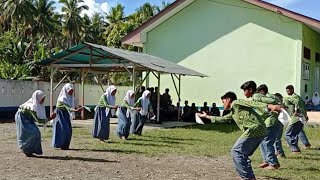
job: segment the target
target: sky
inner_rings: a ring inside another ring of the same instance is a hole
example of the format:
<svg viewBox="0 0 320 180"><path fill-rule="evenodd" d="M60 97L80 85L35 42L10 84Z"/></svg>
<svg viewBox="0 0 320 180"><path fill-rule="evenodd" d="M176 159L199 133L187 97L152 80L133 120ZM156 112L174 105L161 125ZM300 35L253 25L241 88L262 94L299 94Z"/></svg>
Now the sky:
<svg viewBox="0 0 320 180"><path fill-rule="evenodd" d="M140 6L147 2L149 2L153 5L161 5L161 4L163 0L84 0L84 5L85 3L89 7L89 11L83 13L87 13L90 16L92 16L94 12L99 12L103 14L109 12L110 8L115 6L117 3L121 3L125 8L125 14L128 15L132 13ZM320 0L265 0L265 1L285 8L316 19L320 20ZM61 10L61 4L58 3L59 0L53 0L57 2L56 5L56 11L60 12ZM172 2L175 0L164 0L167 2Z"/></svg>

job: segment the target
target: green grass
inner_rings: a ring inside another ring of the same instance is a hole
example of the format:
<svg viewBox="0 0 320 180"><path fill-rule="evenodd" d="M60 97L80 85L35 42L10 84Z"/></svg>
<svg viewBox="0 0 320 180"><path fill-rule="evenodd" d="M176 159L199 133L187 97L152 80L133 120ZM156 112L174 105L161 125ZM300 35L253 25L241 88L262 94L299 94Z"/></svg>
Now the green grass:
<svg viewBox="0 0 320 180"><path fill-rule="evenodd" d="M89 151L97 151L121 153L132 154L142 154L148 156L159 156L169 154L188 156L200 156L205 157L230 156L230 151L233 145L240 135L242 134L235 125L219 124L214 124L210 125L198 125L186 127L157 130L150 131L140 136L130 136L128 141L123 141L112 134L109 143L101 143L91 137L89 127L78 127L73 129L73 140L76 148ZM254 168L255 173L259 176L268 177L275 179L320 179L320 165L318 162L320 159L320 152L317 148L320 142L319 137L319 128L307 127L305 129L310 141L313 146L313 149L303 151L302 155L292 155L285 141L283 143L287 157L286 159L280 159L281 169L276 171L268 171ZM259 148L251 158L253 167L255 167L262 161ZM51 138L51 133L49 130L42 134L44 138Z"/></svg>

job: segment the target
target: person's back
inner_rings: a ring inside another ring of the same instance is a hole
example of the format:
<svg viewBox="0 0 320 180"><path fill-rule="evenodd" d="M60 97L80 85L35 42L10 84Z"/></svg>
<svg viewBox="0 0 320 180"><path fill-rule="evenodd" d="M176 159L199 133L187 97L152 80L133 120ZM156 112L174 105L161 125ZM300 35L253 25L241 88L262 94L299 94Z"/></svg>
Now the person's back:
<svg viewBox="0 0 320 180"><path fill-rule="evenodd" d="M231 112L230 114L240 129L244 132L242 136L243 137L261 137L265 135L267 131L266 126L263 119L261 117L262 114L257 113L256 109L260 110L258 112L264 112L266 105L265 103L256 102L252 101L240 100L235 100L232 105Z"/></svg>

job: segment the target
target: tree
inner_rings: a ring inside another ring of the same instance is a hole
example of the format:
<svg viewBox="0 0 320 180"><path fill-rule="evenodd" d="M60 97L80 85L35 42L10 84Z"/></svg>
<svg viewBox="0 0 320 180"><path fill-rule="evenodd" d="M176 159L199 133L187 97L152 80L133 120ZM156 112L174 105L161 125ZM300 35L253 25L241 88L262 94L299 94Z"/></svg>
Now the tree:
<svg viewBox="0 0 320 180"><path fill-rule="evenodd" d="M63 31L65 36L68 40L69 42L68 43L70 47L74 45L79 43L81 39L80 34L82 23L81 17L80 15L83 10L88 10L89 8L88 6L84 5L80 5L78 4L85 2L82 0L60 0L59 2L63 4L62 11L64 13L63 18L64 24Z"/></svg>
<svg viewBox="0 0 320 180"><path fill-rule="evenodd" d="M35 36L39 34L41 36L47 36L54 32L55 28L54 27L59 23L53 18L54 14L54 9L55 9L54 5L55 3L54 1L46 0L38 0L34 2L34 14L33 19L32 32L33 36Z"/></svg>

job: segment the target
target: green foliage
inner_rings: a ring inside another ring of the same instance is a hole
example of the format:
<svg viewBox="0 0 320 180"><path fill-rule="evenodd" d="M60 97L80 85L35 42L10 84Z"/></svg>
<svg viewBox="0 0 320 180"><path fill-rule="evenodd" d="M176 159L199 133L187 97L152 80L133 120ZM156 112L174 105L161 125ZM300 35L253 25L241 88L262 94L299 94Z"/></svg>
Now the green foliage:
<svg viewBox="0 0 320 180"><path fill-rule="evenodd" d="M139 50L135 47L129 46L123 46L121 42L122 38L164 8L168 3L163 2L162 7L153 6L149 3L145 3L132 14L126 17L124 13L124 5L118 4L112 8L106 16L96 13L91 17L86 14L83 15L83 11L90 8L83 4L84 0L58 0L63 5L61 14L55 12L55 0L0 0L0 44L1 78L8 79L22 79L37 76L41 79L48 80L48 69L45 67L36 67L35 63L40 61L63 49L66 49L82 42L88 42L120 48L132 50ZM129 85L133 84L127 74L121 73L114 77L114 81L122 85ZM62 76L61 73L56 76ZM3 68L11 68L8 70Z"/></svg>

